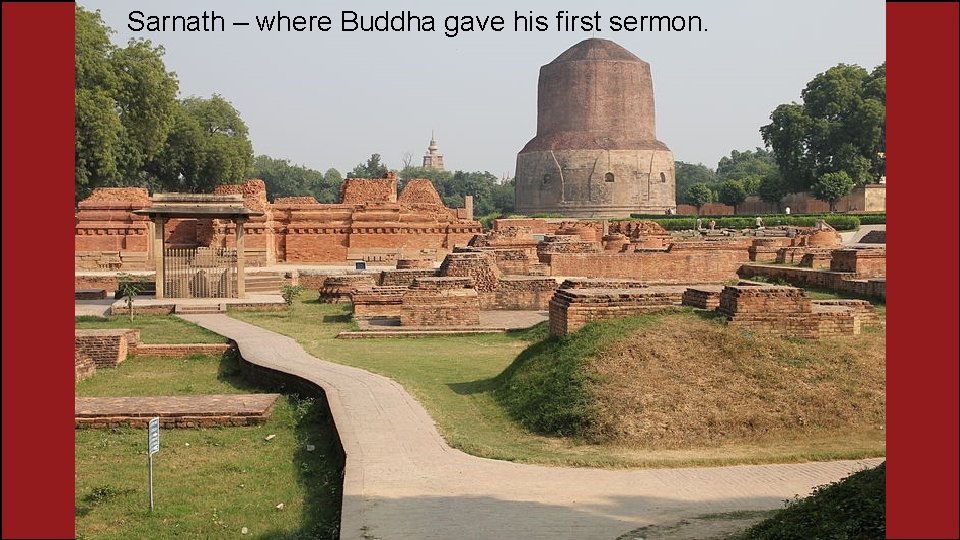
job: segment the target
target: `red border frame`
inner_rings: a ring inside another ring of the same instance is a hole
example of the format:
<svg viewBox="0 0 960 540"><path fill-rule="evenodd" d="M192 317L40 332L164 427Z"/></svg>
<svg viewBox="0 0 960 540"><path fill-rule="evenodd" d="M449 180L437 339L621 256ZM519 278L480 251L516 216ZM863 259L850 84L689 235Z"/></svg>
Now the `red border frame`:
<svg viewBox="0 0 960 540"><path fill-rule="evenodd" d="M958 531L958 321L957 210L960 175L958 168L958 20L960 13L958 2L892 3L888 3L888 189L889 257L887 390L888 403L887 535L891 538L959 538Z"/></svg>
<svg viewBox="0 0 960 540"><path fill-rule="evenodd" d="M71 301L73 261L74 153L74 4L61 2L32 3L3 2L2 9L2 226L3 271L2 276L2 467L3 538L72 538L74 534L74 428L72 419L74 379L62 362L73 353Z"/></svg>
<svg viewBox="0 0 960 540"><path fill-rule="evenodd" d="M47 368L72 352L72 315L68 301L72 282L73 142L73 2L20 3L3 1L3 165L2 230L4 269L2 277L3 538L65 538L74 536L72 378L67 370ZM958 538L958 314L956 308L958 273L956 247L958 187L958 2L887 3L888 27L889 149L890 293L888 371L888 533L891 538ZM19 255L34 253L37 239L44 241L44 260L38 265Z"/></svg>

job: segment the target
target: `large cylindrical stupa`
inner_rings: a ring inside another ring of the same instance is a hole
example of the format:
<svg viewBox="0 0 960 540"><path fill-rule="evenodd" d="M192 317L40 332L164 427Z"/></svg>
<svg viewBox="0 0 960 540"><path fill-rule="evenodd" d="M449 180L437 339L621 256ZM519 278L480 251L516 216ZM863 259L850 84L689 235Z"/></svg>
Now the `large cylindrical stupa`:
<svg viewBox="0 0 960 540"><path fill-rule="evenodd" d="M654 92L649 64L612 41L593 37L575 45L541 68L539 77L537 135L518 153L515 181L517 211L525 214L556 213L573 217L628 217L632 213L663 213L676 208L674 162L671 150L656 138Z"/></svg>

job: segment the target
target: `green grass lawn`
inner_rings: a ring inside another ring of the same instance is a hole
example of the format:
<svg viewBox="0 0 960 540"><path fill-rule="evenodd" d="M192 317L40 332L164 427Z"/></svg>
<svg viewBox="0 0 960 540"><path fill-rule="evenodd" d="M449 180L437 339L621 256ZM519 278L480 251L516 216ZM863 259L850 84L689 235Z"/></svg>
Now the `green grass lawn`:
<svg viewBox="0 0 960 540"><path fill-rule="evenodd" d="M278 400L271 418L260 427L162 430L160 452L154 456L155 513L149 512L146 481L146 431L142 429L78 430L76 434L76 521L78 538L236 538L245 526L252 538L335 538L339 523L342 459L324 402L287 395ZM77 385L77 396L172 395L261 391L242 378L237 359L228 354L221 357L199 355L187 359L131 358L114 370L103 369Z"/></svg>
<svg viewBox="0 0 960 540"><path fill-rule="evenodd" d="M133 321L125 315L106 318L91 316L79 316L75 318L75 327L79 329L102 329L133 328L140 329L141 342L146 343L223 343L228 341L223 337L173 315L135 315Z"/></svg>
<svg viewBox="0 0 960 540"><path fill-rule="evenodd" d="M429 412L450 445L472 454L496 459L561 465L610 467L711 465L797 461L883 455L883 433L862 437L809 437L785 438L754 444L679 450L653 450L585 444L575 440L533 434L521 428L494 399L495 377L510 365L519 353L546 334L544 328L515 333L421 338L397 338L342 340L334 338L338 332L349 329L350 307L337 304L320 304L313 300L298 300L288 312L233 312L231 316L295 338L311 354L323 359L357 367L387 376L401 383Z"/></svg>

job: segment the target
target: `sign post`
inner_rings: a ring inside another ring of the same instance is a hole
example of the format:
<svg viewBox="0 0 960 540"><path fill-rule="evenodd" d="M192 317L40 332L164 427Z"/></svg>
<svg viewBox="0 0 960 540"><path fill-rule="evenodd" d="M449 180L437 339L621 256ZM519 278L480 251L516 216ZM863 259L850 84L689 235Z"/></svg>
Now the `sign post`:
<svg viewBox="0 0 960 540"><path fill-rule="evenodd" d="M149 504L151 512L154 510L153 483L153 477L152 456L159 451L160 443L160 421L159 417L154 417L149 421L148 434L148 482Z"/></svg>

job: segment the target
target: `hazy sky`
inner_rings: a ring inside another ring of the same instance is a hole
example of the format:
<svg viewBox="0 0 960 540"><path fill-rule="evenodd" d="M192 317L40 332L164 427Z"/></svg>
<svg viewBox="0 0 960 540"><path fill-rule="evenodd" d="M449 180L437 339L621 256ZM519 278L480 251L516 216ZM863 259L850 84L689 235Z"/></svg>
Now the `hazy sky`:
<svg viewBox="0 0 960 540"><path fill-rule="evenodd" d="M376 151L391 168L400 168L406 152L419 164L434 129L447 169L488 170L498 176L514 173L516 154L535 134L538 69L575 44L589 37L609 38L650 63L656 92L657 137L672 149L675 159L714 166L728 152L763 146L758 130L778 104L798 100L801 89L813 76L839 63L853 63L871 69L885 60L885 3L877 0L818 0L792 3L764 0L714 1L620 1L566 2L346 1L132 1L80 0L82 7L100 10L118 45L133 37L146 38L166 48L165 63L179 78L181 96L220 94L233 103L249 127L255 153L282 158L320 170L334 167L345 173ZM127 27L131 10L150 15L202 15L204 10L225 17L224 32L133 32ZM341 12L348 9L364 16L411 14L435 17L435 32L388 31L384 32L341 31ZM613 16L699 15L706 32L612 32L608 20ZM329 32L260 32L254 17L278 14L329 16L333 24ZM505 18L504 31L462 32L456 37L445 37L444 19L451 15ZM601 32L556 30L558 10L584 15L600 12ZM551 29L541 32L514 31L514 13L545 15ZM250 22L251 26L233 26L232 22Z"/></svg>

